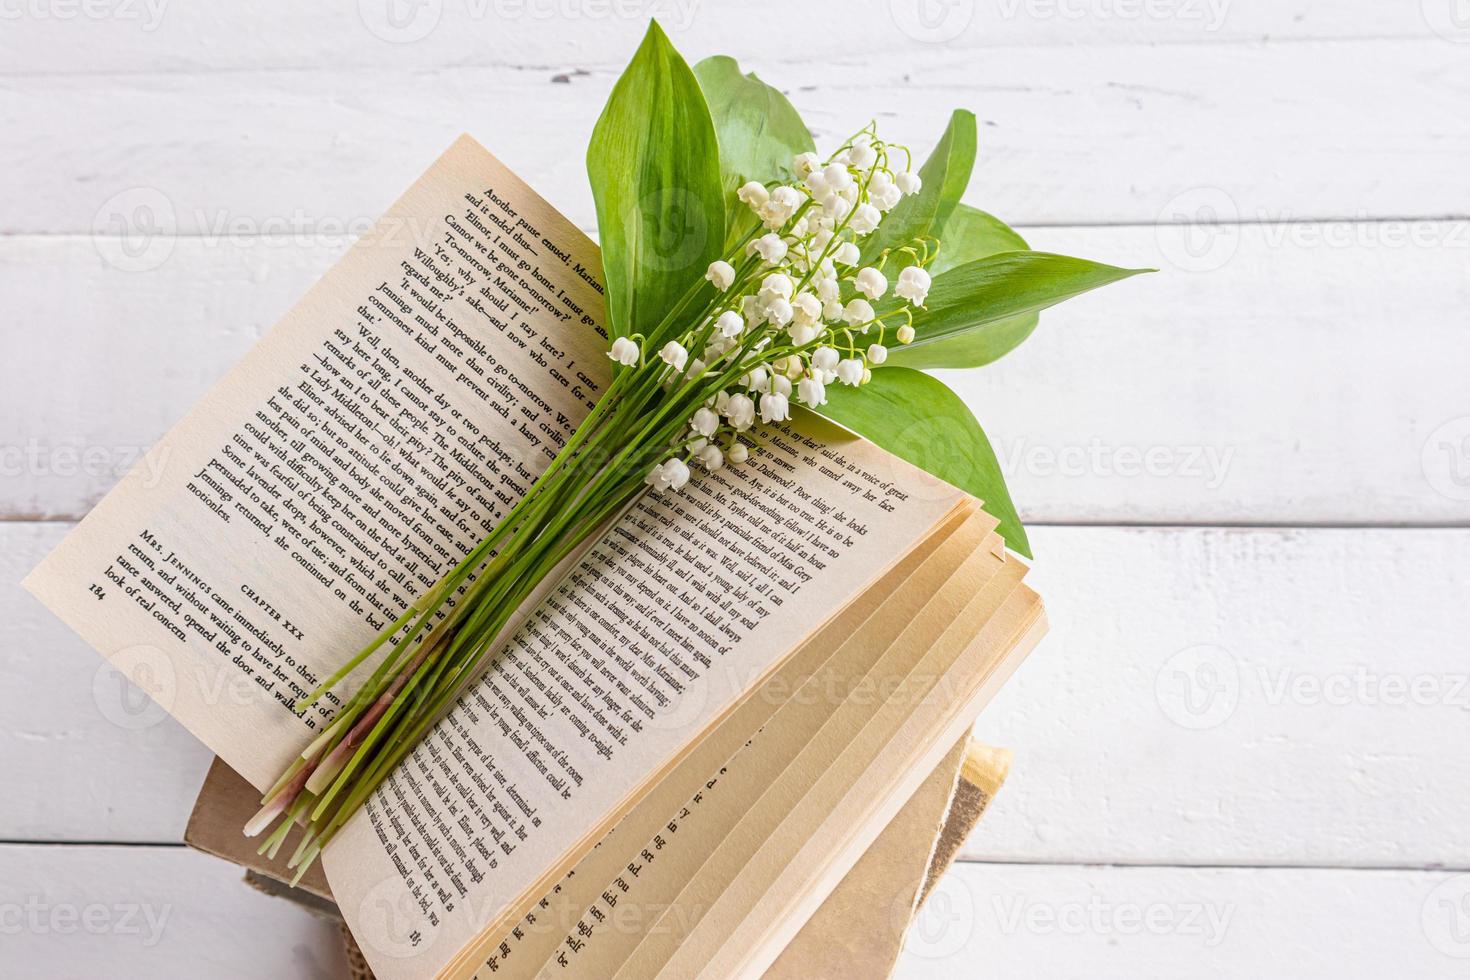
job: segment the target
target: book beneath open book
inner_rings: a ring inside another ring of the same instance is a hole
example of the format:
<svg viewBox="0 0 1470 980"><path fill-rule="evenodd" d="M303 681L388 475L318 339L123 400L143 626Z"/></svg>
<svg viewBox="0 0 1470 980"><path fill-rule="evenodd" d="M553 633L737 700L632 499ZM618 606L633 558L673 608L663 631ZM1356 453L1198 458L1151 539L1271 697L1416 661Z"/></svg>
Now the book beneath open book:
<svg viewBox="0 0 1470 980"><path fill-rule="evenodd" d="M529 601L487 666L323 853L323 870L348 925L380 979L506 975L667 977L761 975L967 730L978 711L1045 629L1041 607L978 501L821 419L805 414L767 431L766 447L746 465L700 476L681 492L641 497ZM461 138L26 580L33 592L257 789L265 789L327 723L340 701L330 695L300 716L292 706L439 579L527 489L609 383L597 247L472 139Z"/></svg>

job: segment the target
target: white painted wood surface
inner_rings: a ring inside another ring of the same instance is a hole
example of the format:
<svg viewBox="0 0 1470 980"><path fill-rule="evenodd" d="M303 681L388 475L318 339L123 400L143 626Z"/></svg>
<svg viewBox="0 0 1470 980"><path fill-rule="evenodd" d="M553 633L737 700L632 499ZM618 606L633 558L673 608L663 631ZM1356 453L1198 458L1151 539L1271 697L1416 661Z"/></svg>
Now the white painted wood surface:
<svg viewBox="0 0 1470 980"><path fill-rule="evenodd" d="M982 147L969 197L1019 224L1149 223L1198 209L1200 189L1220 189L1229 200L1213 212L1222 219L1433 217L1470 215L1470 189L1462 175L1470 140L1462 122L1470 75L1464 47L1430 36L1417 39L1332 43L999 48L971 53L936 45L902 55L835 62L746 58L744 66L789 88L820 141L841 138L877 116L890 138L928 148L955 106L975 109ZM601 67L576 76L559 67L401 69L393 62L378 72L324 67L192 74L143 73L19 76L0 87L0 122L27 138L0 142L0 172L26 171L27 181L0 183L0 232L75 233L115 229L145 203L162 224L190 235L360 226L375 217L457 134L469 130L579 224L594 223L584 163L586 139L617 74ZM1382 160L1388 172L1360 165L1364 159Z"/></svg>
<svg viewBox="0 0 1470 980"><path fill-rule="evenodd" d="M266 896L245 885L239 869L183 847L72 846L11 845L0 848L0 974L8 978L147 978L157 980L246 977L336 980L346 976L346 964L337 926L280 899Z"/></svg>
<svg viewBox="0 0 1470 980"><path fill-rule="evenodd" d="M997 866L966 864L943 879L910 938L896 975L904 980L969 980L976 977L1042 977L1072 980L1135 980L1140 977L1206 980L1324 977L1348 980L1463 978L1470 947L1470 875L1437 872L1292 869L1226 869Z"/></svg>
<svg viewBox="0 0 1470 980"><path fill-rule="evenodd" d="M991 435L1025 519L1053 523L1463 524L1470 516L1470 457L1457 440L1470 432L1470 319L1470 220L1396 226L1373 222L1233 226L1215 230L1167 227L1043 228L1028 231L1033 246L1162 270L1047 312L1041 330L1018 352L991 367L950 377ZM342 240L309 245L273 239L177 239L158 268L130 273L102 256L123 257L83 237L0 237L0 286L23 309L47 310L46 329L15 338L30 370L13 379L13 406L0 417L5 479L0 489L0 515L22 518L77 518L296 300L344 247Z"/></svg>
<svg viewBox="0 0 1470 980"><path fill-rule="evenodd" d="M1470 745L1470 671L1463 640L1470 632L1470 529L1284 530L1044 527L1035 529L1036 581L1047 600L1053 632L983 717L976 731L993 744L1016 746L1019 761L998 805L968 846L967 857L1002 861L1470 868L1470 756L1428 747ZM210 755L28 597L11 588L0 601L0 664L15 681L0 692L0 769L48 792L0 798L0 839L177 842ZM68 524L0 524L0 563L27 568L61 538Z"/></svg>
<svg viewBox="0 0 1470 980"><path fill-rule="evenodd" d="M878 0L865 4L690 0L424 0L387 19L387 0L207 5L199 0L29 0L0 6L0 279L7 378L0 388L0 881L0 976L341 976L333 929L239 884L235 871L171 845L177 841L208 755L156 714L13 584L459 131L471 131L587 228L593 219L580 156L592 119L651 12L689 56L727 52L789 91L822 138L878 116L891 134L927 148L951 105L978 111L983 151L969 199L1024 227L1034 246L1164 270L1052 312L1033 341L999 366L951 379L993 436L1034 534L1054 633L979 724L981 735L1018 749L1016 769L902 964L903 977L1288 977L1462 977L1470 954L1470 658L1470 274L1470 19L1457 0ZM149 942L147 911L170 910L158 942Z"/></svg>

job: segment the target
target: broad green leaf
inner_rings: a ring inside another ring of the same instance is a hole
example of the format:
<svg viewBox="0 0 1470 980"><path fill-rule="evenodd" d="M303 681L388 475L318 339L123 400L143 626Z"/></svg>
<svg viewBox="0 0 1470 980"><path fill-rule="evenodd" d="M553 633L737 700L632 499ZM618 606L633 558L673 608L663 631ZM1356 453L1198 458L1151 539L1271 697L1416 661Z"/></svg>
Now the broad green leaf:
<svg viewBox="0 0 1470 980"><path fill-rule="evenodd" d="M809 131L791 102L779 91L757 78L754 73L742 74L734 58L714 55L695 64L693 71L705 95L716 132L726 212L726 243L737 241L758 222L753 212L736 198L737 189L747 181L793 180L792 159L799 153L816 150Z"/></svg>
<svg viewBox="0 0 1470 980"><path fill-rule="evenodd" d="M936 234L941 243L938 255L927 268L931 276L937 276L954 267L1001 252L1029 250L1029 245L1021 236L1001 220L988 213L962 203L953 210L948 219Z"/></svg>
<svg viewBox="0 0 1470 980"><path fill-rule="evenodd" d="M907 345L893 347L887 364L911 367L965 368L989 364L1021 344L1035 327L1029 316L1072 297L1149 270L1124 269L1045 252L1000 252L954 268L934 278L924 309L914 310L915 341ZM893 299L878 311L891 325L903 322L896 312L901 303Z"/></svg>
<svg viewBox="0 0 1470 980"><path fill-rule="evenodd" d="M695 76L656 23L652 23L634 58L616 84L593 132L587 155L587 167L596 206L605 278L607 317L612 336L651 332L720 254L724 236L724 213L716 138L708 107Z"/></svg>
<svg viewBox="0 0 1470 980"><path fill-rule="evenodd" d="M936 236L955 208L969 182L976 154L977 142L975 116L967 110L955 110L943 135L919 171L922 185L918 193L906 197L884 216L877 229L863 245L863 263L873 261L885 249L899 247L922 235ZM888 269L895 273L910 262L895 256Z"/></svg>
<svg viewBox="0 0 1470 980"><path fill-rule="evenodd" d="M961 203L955 209L937 235L941 243L938 255L927 269L935 277L957 266L1001 252L1029 250L1029 246L1021 236L999 219L983 211ZM974 360L976 355L966 349L969 342L963 336L919 349L916 353L899 356L905 348L897 348L888 363L918 367L942 367ZM1039 324L1040 312L1029 312L991 324L986 331L986 344L992 361L1025 341Z"/></svg>
<svg viewBox="0 0 1470 980"><path fill-rule="evenodd" d="M857 389L837 384L827 388L827 403L816 410L819 414L860 435L932 475L981 499L987 512L999 521L998 531L1011 549L1030 559L1029 543L1006 487L998 461L987 437L965 403L940 381L915 369L886 368L874 372L871 382Z"/></svg>

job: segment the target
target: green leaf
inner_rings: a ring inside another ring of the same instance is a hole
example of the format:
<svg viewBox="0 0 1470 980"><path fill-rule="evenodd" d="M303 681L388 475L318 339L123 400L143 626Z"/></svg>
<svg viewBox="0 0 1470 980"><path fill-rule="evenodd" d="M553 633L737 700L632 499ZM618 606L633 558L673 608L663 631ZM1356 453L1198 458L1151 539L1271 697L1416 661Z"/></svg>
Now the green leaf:
<svg viewBox="0 0 1470 980"><path fill-rule="evenodd" d="M613 336L652 332L689 288L700 281L709 263L720 256L724 234L724 215L715 132L705 99L693 73L657 24L653 22L628 68L616 83L593 132L587 155L587 166L596 207L604 271L609 329Z"/></svg>
<svg viewBox="0 0 1470 980"><path fill-rule="evenodd" d="M940 479L982 500L986 511L1000 522L997 529L1011 549L1030 559L1029 542L1009 494L997 458L985 434L965 403L940 381L915 369L885 368L874 372L871 382L859 388L836 385L827 388L827 403L815 411Z"/></svg>
<svg viewBox="0 0 1470 980"><path fill-rule="evenodd" d="M737 241L759 221L751 210L735 197L739 187L747 181L793 180L792 160L798 153L815 151L814 141L794 106L781 92L760 80L754 73L742 74L736 60L727 56L712 56L695 64L693 71L705 95L716 132L725 203L727 244Z"/></svg>
<svg viewBox="0 0 1470 980"><path fill-rule="evenodd" d="M1049 253L1020 251L999 253L958 266L934 278L924 309L914 310L915 341L892 349L887 364L919 368L964 368L989 364L1021 344L1036 326L1029 315L1086 292L1149 270L1131 270ZM896 312L901 302L893 299L877 312L891 324L903 322Z"/></svg>
<svg viewBox="0 0 1470 980"><path fill-rule="evenodd" d="M1029 245L1015 230L991 214L961 203L955 208L937 234L941 244L938 255L928 267L929 274L936 276L954 267L1001 252L1029 250Z"/></svg>
<svg viewBox="0 0 1470 980"><path fill-rule="evenodd" d="M927 270L935 277L957 266L1001 252L1029 250L1029 246L1022 237L1001 220L988 213L961 203L955 209L937 235L941 242L939 253ZM899 356L905 348L897 348L888 363L918 367L941 367L964 362L970 367L978 357L984 364L995 359L1024 342L1039 325L1040 312L1029 312L994 323L987 328L985 341L989 353L979 355L966 349L970 343L962 337L920 349L917 353Z"/></svg>
<svg viewBox="0 0 1470 980"><path fill-rule="evenodd" d="M885 249L899 247L922 235L936 236L953 212L969 182L977 150L975 115L967 110L955 110L943 135L919 171L922 184L919 193L906 197L884 216L877 229L862 246L863 264L871 262ZM896 256L889 270L894 273L910 262Z"/></svg>

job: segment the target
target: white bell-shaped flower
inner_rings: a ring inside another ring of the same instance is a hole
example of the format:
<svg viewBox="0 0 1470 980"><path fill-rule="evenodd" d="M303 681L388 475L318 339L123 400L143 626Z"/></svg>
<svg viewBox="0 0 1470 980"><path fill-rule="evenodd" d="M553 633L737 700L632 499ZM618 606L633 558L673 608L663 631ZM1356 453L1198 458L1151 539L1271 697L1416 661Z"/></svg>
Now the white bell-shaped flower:
<svg viewBox="0 0 1470 980"><path fill-rule="evenodd" d="M853 178L846 165L837 161L828 165L823 169L822 173L826 186L834 191L839 192L853 185Z"/></svg>
<svg viewBox="0 0 1470 980"><path fill-rule="evenodd" d="M734 281L734 269L729 263L723 260L716 260L709 265L705 278L716 286L721 291L728 289Z"/></svg>
<svg viewBox="0 0 1470 980"><path fill-rule="evenodd" d="M675 341L669 341L659 352L660 359L678 371L682 371L687 363L688 352L682 345Z"/></svg>
<svg viewBox="0 0 1470 980"><path fill-rule="evenodd" d="M769 375L765 367L759 366L750 371L743 379L744 386L754 391L764 391L768 389Z"/></svg>
<svg viewBox="0 0 1470 980"><path fill-rule="evenodd" d="M726 454L727 461L736 465L741 464L747 461L749 455L747 447L742 443L736 442L730 446Z"/></svg>
<svg viewBox="0 0 1470 980"><path fill-rule="evenodd" d="M762 422L767 424L786 420L790 418L788 396L775 392L769 392L762 395L760 401L760 414Z"/></svg>
<svg viewBox="0 0 1470 980"><path fill-rule="evenodd" d="M794 173L800 178L804 178L820 168L820 159L815 152L804 152L794 156L792 167Z"/></svg>
<svg viewBox="0 0 1470 980"><path fill-rule="evenodd" d="M731 426L737 431L744 431L748 429L754 424L755 416L755 403L748 395L738 392L730 396L726 416Z"/></svg>
<svg viewBox="0 0 1470 980"><path fill-rule="evenodd" d="M758 212L764 223L770 229L779 228L788 221L802 202L803 195L794 188L782 185L772 190L768 199L760 208Z"/></svg>
<svg viewBox="0 0 1470 980"><path fill-rule="evenodd" d="M840 354L835 348L824 346L818 348L812 352L810 362L814 369L825 373L834 371L840 359Z"/></svg>
<svg viewBox="0 0 1470 980"><path fill-rule="evenodd" d="M704 447L697 452L697 458L708 472L713 472L721 468L724 464L724 456L721 450L716 446L712 444Z"/></svg>
<svg viewBox="0 0 1470 980"><path fill-rule="evenodd" d="M832 258L836 264L849 266L854 265L859 261L861 253L857 245L849 241L841 244L834 252Z"/></svg>
<svg viewBox="0 0 1470 980"><path fill-rule="evenodd" d="M793 306L789 300L779 297L775 297L767 301L765 308L767 321L776 327L783 327L792 320L794 313Z"/></svg>
<svg viewBox="0 0 1470 980"><path fill-rule="evenodd" d="M822 308L822 302L816 295L803 289L792 301L795 312L795 319L798 323L813 324L820 319Z"/></svg>
<svg viewBox="0 0 1470 980"><path fill-rule="evenodd" d="M888 285L886 277L875 267L865 267L858 272L854 281L855 288L870 300L877 300L886 292Z"/></svg>
<svg viewBox="0 0 1470 980"><path fill-rule="evenodd" d="M895 294L901 298L908 300L915 305L922 305L932 284L932 279L927 271L915 265L906 267L900 274L895 289Z"/></svg>
<svg viewBox="0 0 1470 980"><path fill-rule="evenodd" d="M655 491L672 490L676 491L682 489L688 482L691 475L687 465L681 460L672 458L654 467L645 478L645 483L653 487Z"/></svg>
<svg viewBox="0 0 1470 980"><path fill-rule="evenodd" d="M901 344L906 344L911 343L916 335L914 329L911 325L905 324L898 328L897 333L897 338Z"/></svg>
<svg viewBox="0 0 1470 980"><path fill-rule="evenodd" d="M793 323L788 330L794 345L800 347L806 346L816 340L821 333L821 327L816 323Z"/></svg>
<svg viewBox="0 0 1470 980"><path fill-rule="evenodd" d="M898 187L893 184L888 184L882 188L870 191L870 200L879 211L885 213L889 211L900 202L902 195Z"/></svg>
<svg viewBox="0 0 1470 980"><path fill-rule="evenodd" d="M918 174L911 172L905 172L897 175L896 182L903 194L910 195L917 193L922 189L922 180Z"/></svg>
<svg viewBox="0 0 1470 980"><path fill-rule="evenodd" d="M869 364L875 366L880 366L886 361L888 353L887 348L880 344L872 344L867 349L866 354Z"/></svg>
<svg viewBox="0 0 1470 980"><path fill-rule="evenodd" d="M848 302L843 311L843 320L853 327L861 327L874 319L875 315L873 307L866 300L855 298Z"/></svg>
<svg viewBox="0 0 1470 980"><path fill-rule="evenodd" d="M639 345L628 337L618 337L614 341L608 354L609 358L624 366L632 366L638 363L640 352Z"/></svg>
<svg viewBox="0 0 1470 980"><path fill-rule="evenodd" d="M705 437L710 437L718 430L720 422L718 414L709 408L702 407L695 412L690 424L694 431Z"/></svg>
<svg viewBox="0 0 1470 980"><path fill-rule="evenodd" d="M751 243L750 248L753 252L758 253L765 262L773 264L778 263L787 255L789 245L778 235L770 232Z"/></svg>
<svg viewBox="0 0 1470 980"><path fill-rule="evenodd" d="M854 358L847 358L839 362L837 369L837 376L839 381L850 386L856 386L862 383L864 371L864 366L861 360Z"/></svg>
<svg viewBox="0 0 1470 980"><path fill-rule="evenodd" d="M859 170L868 170L876 161L877 155L875 150L870 145L866 144L854 145L847 151L847 161L853 167Z"/></svg>
<svg viewBox="0 0 1470 980"><path fill-rule="evenodd" d="M876 207L868 203L862 203L855 209L848 225L859 235L867 235L876 229L881 219L881 214Z"/></svg>
<svg viewBox="0 0 1470 980"><path fill-rule="evenodd" d="M801 380L798 384L798 397L801 402L809 407L815 408L826 403L826 394L824 382L818 378L810 377Z"/></svg>
<svg viewBox="0 0 1470 980"><path fill-rule="evenodd" d="M756 210L766 204L770 196L769 191L760 182L750 181L741 186L737 192L737 199Z"/></svg>
<svg viewBox="0 0 1470 980"><path fill-rule="evenodd" d="M716 320L715 327L721 337L728 338L738 337L745 328L745 320L740 313L731 310L723 312Z"/></svg>
<svg viewBox="0 0 1470 980"><path fill-rule="evenodd" d="M769 274L763 278L760 289L761 297L768 301L773 298L779 298L790 299L794 289L794 283L788 275L780 272Z"/></svg>

